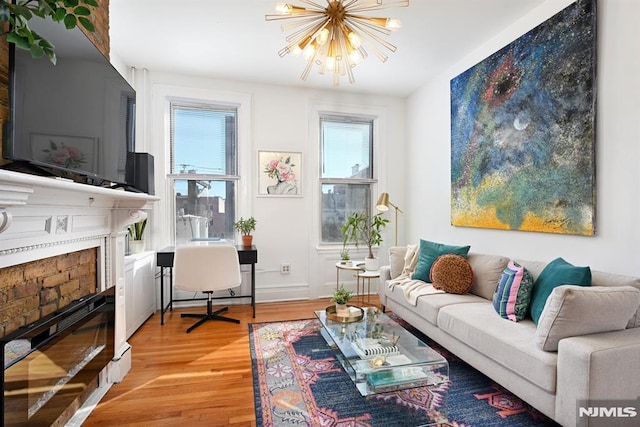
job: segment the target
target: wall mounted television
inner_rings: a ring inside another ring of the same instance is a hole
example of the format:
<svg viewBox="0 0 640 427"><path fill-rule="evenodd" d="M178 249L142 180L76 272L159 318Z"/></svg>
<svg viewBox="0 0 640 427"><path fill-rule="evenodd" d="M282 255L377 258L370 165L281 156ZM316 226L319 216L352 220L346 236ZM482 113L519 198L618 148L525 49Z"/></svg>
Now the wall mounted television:
<svg viewBox="0 0 640 427"><path fill-rule="evenodd" d="M29 52L10 44L9 79L10 117L4 130L3 157L31 168L42 169L62 177L81 176L81 182L106 186L131 184L126 182L127 153L135 151L135 120L136 92L78 27L68 31L63 24L35 17L29 23L30 27L54 44L58 64L53 64L45 57L34 59Z"/></svg>

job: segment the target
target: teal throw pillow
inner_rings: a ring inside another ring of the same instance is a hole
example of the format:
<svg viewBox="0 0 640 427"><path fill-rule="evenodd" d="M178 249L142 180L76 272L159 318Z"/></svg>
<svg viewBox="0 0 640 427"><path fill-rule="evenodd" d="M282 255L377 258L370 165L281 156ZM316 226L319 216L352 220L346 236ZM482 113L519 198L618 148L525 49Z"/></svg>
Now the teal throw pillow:
<svg viewBox="0 0 640 427"><path fill-rule="evenodd" d="M471 246L453 246L424 240L420 240L420 245L417 265L411 279L420 280L431 284L430 274L432 266L436 259L442 255L449 254L454 254L466 257Z"/></svg>
<svg viewBox="0 0 640 427"><path fill-rule="evenodd" d="M561 258L557 258L549 263L542 271L534 283L530 304L530 314L536 326L542 313L547 299L555 287L566 285L591 286L591 272L589 267L580 267L574 266Z"/></svg>

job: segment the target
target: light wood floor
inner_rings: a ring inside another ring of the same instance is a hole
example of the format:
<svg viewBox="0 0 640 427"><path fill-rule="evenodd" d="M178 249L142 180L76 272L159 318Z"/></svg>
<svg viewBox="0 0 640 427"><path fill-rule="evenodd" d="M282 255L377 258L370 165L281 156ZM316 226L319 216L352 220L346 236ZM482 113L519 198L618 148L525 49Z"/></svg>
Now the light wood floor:
<svg viewBox="0 0 640 427"><path fill-rule="evenodd" d="M123 382L113 385L82 426L256 426L251 363L248 334L248 323L301 319L314 317L313 311L326 308L330 303L328 299L308 301L295 301L279 303L262 303L256 305L256 319L252 318L250 305L231 305L225 315L240 320L240 324L215 321L208 322L188 334L184 332L196 319L180 319L180 312L204 312L204 307L181 309L165 314L165 325L161 327L159 313L154 314L129 340L132 347L132 369ZM378 296L371 296L371 303L378 304Z"/></svg>

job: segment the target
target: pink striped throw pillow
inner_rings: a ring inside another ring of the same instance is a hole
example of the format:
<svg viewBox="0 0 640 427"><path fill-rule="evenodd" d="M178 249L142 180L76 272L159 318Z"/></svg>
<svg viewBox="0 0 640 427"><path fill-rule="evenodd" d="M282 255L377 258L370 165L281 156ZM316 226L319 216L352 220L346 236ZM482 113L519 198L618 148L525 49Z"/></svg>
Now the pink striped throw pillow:
<svg viewBox="0 0 640 427"><path fill-rule="evenodd" d="M519 321L523 319L527 312L531 296L531 293L534 282L532 275L527 269L511 260L508 265L504 270L500 279L493 297L493 306L500 316L511 321Z"/></svg>

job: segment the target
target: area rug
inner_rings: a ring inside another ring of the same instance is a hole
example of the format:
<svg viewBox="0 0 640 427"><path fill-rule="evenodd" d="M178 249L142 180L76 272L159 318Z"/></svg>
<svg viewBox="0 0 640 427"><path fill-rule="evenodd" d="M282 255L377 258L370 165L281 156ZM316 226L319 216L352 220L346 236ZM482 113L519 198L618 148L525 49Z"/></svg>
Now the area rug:
<svg viewBox="0 0 640 427"><path fill-rule="evenodd" d="M252 359L256 420L257 426L419 426L443 413L448 417L447 426L464 427L519 426L552 426L556 424L491 380L443 349L400 319L396 318L403 326L446 357L449 362L450 382L433 387L423 387L362 397L319 332L322 324L316 319L250 324L250 347Z"/></svg>

